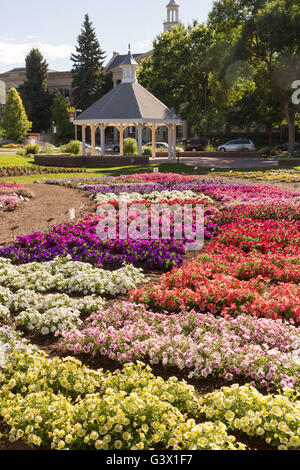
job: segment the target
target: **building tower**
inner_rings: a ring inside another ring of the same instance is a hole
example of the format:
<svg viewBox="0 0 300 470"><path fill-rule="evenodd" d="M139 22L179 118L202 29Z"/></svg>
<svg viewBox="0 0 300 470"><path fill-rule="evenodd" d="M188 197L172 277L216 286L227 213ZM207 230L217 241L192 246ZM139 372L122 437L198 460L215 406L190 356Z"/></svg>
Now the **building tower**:
<svg viewBox="0 0 300 470"><path fill-rule="evenodd" d="M169 31L174 27L178 26L180 25L179 14L179 9L180 5L174 0L170 0L167 6L167 19L164 23L164 32Z"/></svg>

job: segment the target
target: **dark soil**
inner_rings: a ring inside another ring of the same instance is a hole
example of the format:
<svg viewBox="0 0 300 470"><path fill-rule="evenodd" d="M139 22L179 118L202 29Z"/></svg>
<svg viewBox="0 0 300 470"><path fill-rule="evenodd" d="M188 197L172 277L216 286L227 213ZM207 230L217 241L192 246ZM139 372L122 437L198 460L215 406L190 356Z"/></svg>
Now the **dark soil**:
<svg viewBox="0 0 300 470"><path fill-rule="evenodd" d="M56 225L70 220L69 215L69 210L75 208L75 214L77 219L92 210L94 206L93 202L88 198L82 192L55 185L37 184L23 185L34 194L35 197L26 202L22 202L14 211L2 211L0 218L0 245L10 244L18 236L26 235L36 231L47 231L51 225Z"/></svg>

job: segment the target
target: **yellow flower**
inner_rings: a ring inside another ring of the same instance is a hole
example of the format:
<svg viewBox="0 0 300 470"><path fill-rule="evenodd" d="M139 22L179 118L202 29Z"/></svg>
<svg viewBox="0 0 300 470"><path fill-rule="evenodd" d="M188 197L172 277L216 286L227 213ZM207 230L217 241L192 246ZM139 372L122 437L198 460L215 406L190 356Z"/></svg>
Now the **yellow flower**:
<svg viewBox="0 0 300 470"><path fill-rule="evenodd" d="M227 421L233 421L233 420L235 416L234 412L230 411L228 411L225 413L225 417Z"/></svg>
<svg viewBox="0 0 300 470"><path fill-rule="evenodd" d="M57 444L58 449L63 449L65 446L65 442L61 440L60 442L59 440L58 446Z"/></svg>

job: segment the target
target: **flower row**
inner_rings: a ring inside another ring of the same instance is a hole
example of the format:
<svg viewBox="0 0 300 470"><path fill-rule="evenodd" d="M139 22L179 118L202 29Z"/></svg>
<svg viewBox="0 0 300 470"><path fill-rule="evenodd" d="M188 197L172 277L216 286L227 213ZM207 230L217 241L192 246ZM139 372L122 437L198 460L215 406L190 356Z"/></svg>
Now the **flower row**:
<svg viewBox="0 0 300 470"><path fill-rule="evenodd" d="M197 412L198 401L194 388L172 377L167 381L153 376L150 369L141 365L126 364L124 369L113 374L90 370L72 358L58 359L49 359L38 354L34 355L14 350L0 375L2 398L0 408L0 413L10 427L9 438L12 442L21 439L31 445L46 446L59 450L64 449L113 449L136 450L160 448L179 450L190 449L245 449L244 445L235 442L235 437L227 435L225 424L208 422L197 425L194 419L188 419L186 413L195 416Z"/></svg>
<svg viewBox="0 0 300 470"><path fill-rule="evenodd" d="M299 349L300 339L299 330L294 326L269 319L258 319L245 315L235 318L226 319L209 314L204 315L193 311L170 315L160 314L149 311L142 305L124 303L115 305L90 316L82 327L63 332L63 338L60 343L62 349L77 354L100 354L120 362L147 360L152 364L161 364L165 366L175 366L180 370L185 369L190 377L204 378L214 376L229 381L246 380L263 389L273 389L286 387L299 388Z"/></svg>
<svg viewBox="0 0 300 470"><path fill-rule="evenodd" d="M7 288L0 287L0 320L8 317L11 315L15 316L16 323L30 330L38 330L44 335L61 331L77 326L81 323L80 315L87 314L97 311L102 308L105 302L101 297L91 296L86 296L81 299L73 299L65 294L55 294L41 295L32 290L26 289L22 289L14 293Z"/></svg>
<svg viewBox="0 0 300 470"><path fill-rule="evenodd" d="M106 295L113 296L126 293L133 288L147 280L141 270L130 265L126 265L118 270L112 272L98 268L94 268L90 265L85 263L71 261L69 256L64 258L57 258L52 261L40 263L36 262L18 266L12 265L11 261L6 259L0 258L0 285L11 289L15 291L22 289L31 289L35 291L45 293L54 291L71 295Z"/></svg>

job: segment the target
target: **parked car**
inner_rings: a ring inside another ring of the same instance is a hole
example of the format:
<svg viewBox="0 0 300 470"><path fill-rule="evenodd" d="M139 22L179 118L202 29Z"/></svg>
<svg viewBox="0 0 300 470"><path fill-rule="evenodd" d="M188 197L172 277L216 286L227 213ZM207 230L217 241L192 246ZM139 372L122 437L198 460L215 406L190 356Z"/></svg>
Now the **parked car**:
<svg viewBox="0 0 300 470"><path fill-rule="evenodd" d="M236 140L232 140L226 143L221 145L218 147L218 151L225 152L233 152L238 151L241 149L246 149L250 151L254 151L255 150L255 146L253 142L249 139L238 139Z"/></svg>
<svg viewBox="0 0 300 470"><path fill-rule="evenodd" d="M156 149L165 150L167 151L168 149L168 143L162 142L156 142ZM149 143L144 144L145 147L152 147L152 142L147 142Z"/></svg>
<svg viewBox="0 0 300 470"><path fill-rule="evenodd" d="M97 153L101 154L101 148L100 146L96 146L95 149ZM86 143L86 148L90 150L92 149L92 146L91 145Z"/></svg>
<svg viewBox="0 0 300 470"><path fill-rule="evenodd" d="M198 139L190 139L186 141L185 146L185 151L201 151L203 147L203 146L200 140Z"/></svg>
<svg viewBox="0 0 300 470"><path fill-rule="evenodd" d="M275 149L277 151L288 151L289 145L289 143L284 143L286 144L281 144L276 146ZM295 150L300 150L300 142L295 142Z"/></svg>

